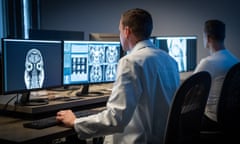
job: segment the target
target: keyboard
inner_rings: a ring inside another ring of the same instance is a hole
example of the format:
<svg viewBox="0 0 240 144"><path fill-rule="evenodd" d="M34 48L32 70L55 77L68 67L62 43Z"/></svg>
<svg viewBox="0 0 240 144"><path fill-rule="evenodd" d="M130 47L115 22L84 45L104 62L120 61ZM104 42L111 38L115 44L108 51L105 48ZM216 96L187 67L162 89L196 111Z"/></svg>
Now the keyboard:
<svg viewBox="0 0 240 144"><path fill-rule="evenodd" d="M42 129L54 126L61 124L62 123L56 120L56 116L51 116L53 117L41 118L43 119L34 120L29 122L23 123L23 126L26 128L38 129ZM87 110L74 112L76 116L77 117L81 117L90 115L95 114L103 110L104 109L90 109L92 110Z"/></svg>

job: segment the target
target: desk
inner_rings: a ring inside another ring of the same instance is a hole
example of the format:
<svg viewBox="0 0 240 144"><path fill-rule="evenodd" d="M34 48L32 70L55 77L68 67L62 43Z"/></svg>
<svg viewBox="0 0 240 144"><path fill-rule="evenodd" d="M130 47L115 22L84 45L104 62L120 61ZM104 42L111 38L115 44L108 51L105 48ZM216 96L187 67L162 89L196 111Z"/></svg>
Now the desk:
<svg viewBox="0 0 240 144"><path fill-rule="evenodd" d="M43 144L52 143L53 140L61 138L64 138L75 134L75 132L73 129L64 127L59 125L39 130L34 129L26 128L23 127L23 123L27 122L29 121L25 119L12 116L1 115L0 118L0 143L15 143L34 144L38 143ZM103 107L98 107L101 108Z"/></svg>
<svg viewBox="0 0 240 144"><path fill-rule="evenodd" d="M15 95L0 95L0 109L5 109L8 111L30 115L33 115L43 113L55 112L59 110L64 109L75 108L82 109L86 106L91 105L91 108L98 104L106 102L109 96L111 91L107 90L112 87L112 86L111 82L110 84L99 84L91 86L92 91L102 92L104 94L102 95L90 95L82 96L77 99L70 101L65 101L58 98L65 97L74 97L78 90L62 91L52 91L54 90L42 91L34 92L33 96L30 98L34 97L49 98L49 104L45 105L33 106L26 106L16 105L15 102L17 98L13 99L6 107L6 103L13 97L16 97L16 93Z"/></svg>
<svg viewBox="0 0 240 144"><path fill-rule="evenodd" d="M75 131L73 129L64 127L59 125L39 130L27 128L23 128L23 124L31 119L36 119L38 115L44 116L51 115L56 115L56 111L63 109L67 109L69 108L77 111L82 110L97 108L105 107L105 104L109 96L109 93L105 93L104 95L93 97L94 96L89 97L87 96L77 100L71 101L62 101L57 99L55 100L49 101L49 104L40 106L17 106L13 104L15 103L10 103L6 109L7 110L5 114L0 115L0 143L21 143L28 144L32 143L34 144L39 143L41 144L52 143L53 140L70 136L75 134ZM8 96L0 96L0 108L2 109L7 101L6 97L9 99L9 94Z"/></svg>
<svg viewBox="0 0 240 144"><path fill-rule="evenodd" d="M40 130L32 129L23 127L23 123L27 121L25 121L21 119L10 117L0 116L0 126L1 124L0 131L0 142L3 143L21 143L28 144L33 143L31 144L41 143L43 144L50 143L55 139L64 137L72 135L75 133L73 129L64 127L62 126L55 126L47 128Z"/></svg>
<svg viewBox="0 0 240 144"><path fill-rule="evenodd" d="M193 73L193 71L189 71L187 72L180 72L180 81L181 83L191 76Z"/></svg>

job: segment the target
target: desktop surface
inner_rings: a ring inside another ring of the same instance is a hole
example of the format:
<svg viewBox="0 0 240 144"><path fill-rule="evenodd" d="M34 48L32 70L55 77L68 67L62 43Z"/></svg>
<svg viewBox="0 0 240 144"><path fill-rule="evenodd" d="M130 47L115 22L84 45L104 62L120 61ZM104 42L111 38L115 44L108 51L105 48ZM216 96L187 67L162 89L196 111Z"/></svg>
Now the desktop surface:
<svg viewBox="0 0 240 144"><path fill-rule="evenodd" d="M10 115L1 113L0 118L0 126L1 124L0 131L1 131L0 136L0 142L3 143L43 143L43 144L47 143L51 143L54 139L58 139L76 134L74 129L65 127L61 124L52 126L50 127L41 129L25 128L23 124L31 121L37 119L41 119L42 116L46 117L47 116L55 116L57 111L61 109L71 109L75 112L78 112L91 110L105 108L105 104L111 92L112 84L111 84L91 85L90 90L99 91L103 91L104 95L93 97L89 97L86 95L76 100L70 101L64 101L59 97L64 96L74 97L77 90L73 91L60 91L62 92L54 91L39 91L40 94L46 95L51 99L47 105L33 106L18 106L14 105L14 101L11 103L9 103L6 110L10 113ZM9 96L0 95L0 105L1 111L6 103L10 98ZM49 111L55 112L49 115ZM14 111L19 115L15 115ZM25 118L25 115L30 116Z"/></svg>
<svg viewBox="0 0 240 144"><path fill-rule="evenodd" d="M186 72L180 72L180 81L182 82L187 79L187 78L193 74L193 71L190 71Z"/></svg>
<svg viewBox="0 0 240 144"><path fill-rule="evenodd" d="M29 117L29 118L38 116L40 114L54 113L59 110L64 109L86 109L91 107L91 108L100 106L105 105L111 92L112 84L113 83L108 83L110 84L101 84L91 85L90 88L90 92L93 91L101 92L104 94L100 95L92 96L84 95L80 97L75 96L78 91L79 93L80 88L76 90L57 91L51 90L39 91L34 93L38 99L39 97L36 93L42 95L42 98L46 98L49 99L49 103L45 105L33 106L27 106L15 105L15 100L13 100L9 103L7 105L7 102L13 97L17 95L1 95L0 98L0 109L3 110L3 109L9 113L17 113L24 114ZM34 99L34 95L30 97Z"/></svg>
<svg viewBox="0 0 240 144"><path fill-rule="evenodd" d="M45 143L49 142L54 139L61 137L63 137L74 134L74 130L73 129L64 127L59 125L40 130L25 128L23 126L24 120L17 118L2 116L0 116L0 125L1 123L0 132L1 130L0 137L0 142L7 143Z"/></svg>

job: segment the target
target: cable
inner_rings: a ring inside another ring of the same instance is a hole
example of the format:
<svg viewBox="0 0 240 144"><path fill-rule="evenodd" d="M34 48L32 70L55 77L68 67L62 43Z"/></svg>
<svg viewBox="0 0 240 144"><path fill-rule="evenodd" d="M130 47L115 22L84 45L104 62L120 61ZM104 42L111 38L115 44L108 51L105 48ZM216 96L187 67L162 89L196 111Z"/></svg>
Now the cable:
<svg viewBox="0 0 240 144"><path fill-rule="evenodd" d="M3 111L5 111L7 109L8 105L14 98L18 97L18 94L12 97L12 98L7 101L7 102L4 106L2 110Z"/></svg>

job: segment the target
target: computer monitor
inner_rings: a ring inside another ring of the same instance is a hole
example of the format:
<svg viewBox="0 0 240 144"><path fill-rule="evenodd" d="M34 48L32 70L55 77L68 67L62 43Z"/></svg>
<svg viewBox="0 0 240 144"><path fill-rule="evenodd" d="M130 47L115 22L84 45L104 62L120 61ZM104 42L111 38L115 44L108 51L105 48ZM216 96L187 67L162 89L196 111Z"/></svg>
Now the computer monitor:
<svg viewBox="0 0 240 144"><path fill-rule="evenodd" d="M90 33L89 36L89 40L92 41L120 41L120 37L119 34L111 33Z"/></svg>
<svg viewBox="0 0 240 144"><path fill-rule="evenodd" d="M104 83L110 83L115 81L118 62L121 56L120 54L121 48L120 42L114 41L63 41L64 48L64 52L63 75L63 84L66 85L82 84L84 85ZM80 93L77 95L88 94L88 90L84 90Z"/></svg>
<svg viewBox="0 0 240 144"><path fill-rule="evenodd" d="M2 57L2 67L3 75L2 79L3 83L3 88L2 90L3 94L22 94L21 101L20 99L21 104L26 105L30 105L41 104L42 101L33 101L29 98L31 90L32 91L40 90L49 88L58 87L62 85L62 65L63 55L62 42L60 41L33 40L16 39L2 39L3 52Z"/></svg>
<svg viewBox="0 0 240 144"><path fill-rule="evenodd" d="M84 32L82 31L75 31L63 30L45 29L29 29L29 39L38 40L71 40L84 40ZM53 90L58 91L75 90L79 88L68 86L65 86L61 87L51 89Z"/></svg>
<svg viewBox="0 0 240 144"><path fill-rule="evenodd" d="M84 40L84 32L80 31L75 31L59 30L42 29L30 29L29 32L29 39L37 40L41 39L39 40Z"/></svg>
<svg viewBox="0 0 240 144"><path fill-rule="evenodd" d="M151 39L156 46L157 47L169 53L169 55L173 57L177 62L178 64L179 72L185 72L194 70L196 66L197 62L197 55L196 57L197 51L197 37L195 36L153 36L155 37L151 37Z"/></svg>

